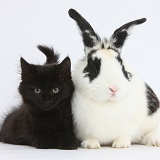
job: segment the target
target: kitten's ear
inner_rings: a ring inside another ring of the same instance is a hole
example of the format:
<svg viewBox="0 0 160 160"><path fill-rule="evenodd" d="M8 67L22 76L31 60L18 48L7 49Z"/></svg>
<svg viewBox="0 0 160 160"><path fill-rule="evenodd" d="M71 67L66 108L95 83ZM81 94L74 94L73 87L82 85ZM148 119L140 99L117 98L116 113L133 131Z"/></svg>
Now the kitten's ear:
<svg viewBox="0 0 160 160"><path fill-rule="evenodd" d="M71 78L71 62L69 57L67 57L59 64L58 73L59 77L63 79L67 78Z"/></svg>
<svg viewBox="0 0 160 160"><path fill-rule="evenodd" d="M21 76L22 81L27 81L32 79L35 74L35 70L34 66L30 64L21 57L20 61L21 65L21 71L22 69Z"/></svg>

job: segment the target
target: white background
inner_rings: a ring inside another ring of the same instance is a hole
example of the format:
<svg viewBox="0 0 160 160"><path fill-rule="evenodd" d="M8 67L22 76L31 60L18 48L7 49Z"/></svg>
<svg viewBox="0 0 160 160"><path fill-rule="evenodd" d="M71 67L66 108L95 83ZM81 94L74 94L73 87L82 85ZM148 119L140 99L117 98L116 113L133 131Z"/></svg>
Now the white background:
<svg viewBox="0 0 160 160"><path fill-rule="evenodd" d="M69 8L74 8L80 13L90 22L94 29L100 36L109 38L114 31L116 29L127 22L144 17L147 18L147 22L136 27L133 32L129 37L124 46L122 52L122 56L137 72L152 88L160 99L160 0L135 0L133 1L125 0L57 0L0 0L0 119L3 119L6 112L15 106L21 100L17 90L20 80L20 71L19 60L21 56L31 63L40 64L44 64L45 58L42 53L40 53L36 47L39 44L44 44L49 46L53 46L55 50L61 52L61 61L64 57L69 55L72 61L72 69L74 69L74 65L83 55L83 46L81 38L75 22L68 15ZM44 150L37 150L31 147L9 145L0 143L0 160L15 159L46 159L84 159L146 159L160 159L160 148L134 145L128 149L113 149L109 147L98 150L90 150L80 149L76 151Z"/></svg>

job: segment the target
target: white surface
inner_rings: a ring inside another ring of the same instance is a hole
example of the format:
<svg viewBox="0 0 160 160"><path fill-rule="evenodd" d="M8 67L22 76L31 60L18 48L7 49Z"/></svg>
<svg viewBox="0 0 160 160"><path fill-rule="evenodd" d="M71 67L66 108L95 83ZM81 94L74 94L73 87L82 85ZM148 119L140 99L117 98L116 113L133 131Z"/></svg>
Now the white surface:
<svg viewBox="0 0 160 160"><path fill-rule="evenodd" d="M19 60L21 55L29 62L43 64L45 57L37 50L36 46L39 44L43 44L51 46L61 53L61 59L68 55L71 57L73 69L75 62L83 56L83 46L81 37L75 23L68 15L68 9L73 8L83 15L91 24L95 30L100 36L109 38L115 29L128 22L137 19L145 17L147 18L147 23L137 26L126 42L123 48L122 55L127 62L135 68L139 74L154 90L156 94L160 97L160 31L160 21L159 17L160 13L160 1L158 0L151 1L141 0L130 1L126 0L114 0L110 1L106 0L83 0L79 1L71 0L14 0L0 0L0 82L0 119L3 119L5 112L17 104L20 99L17 90L20 80L19 69ZM30 159L70 159L68 160L75 159L126 159L160 159L160 148L133 145L128 149L113 149L109 147L98 150L90 150L80 149L76 151L46 150L38 150L31 147L9 145L0 143L0 159L3 160L14 159L19 160Z"/></svg>
<svg viewBox="0 0 160 160"><path fill-rule="evenodd" d="M35 149L31 147L25 146L18 146L14 145L2 144L0 142L0 156L1 160L52 160L64 160L62 159L69 160L97 160L118 160L116 159L125 160L133 160L137 159L142 160L158 160L160 157L160 148L151 147L147 146L133 145L131 148L127 149L116 149L108 147L106 147L99 149L84 149L80 148L77 150L67 151L69 150L62 150L50 149L44 150L40 149Z"/></svg>

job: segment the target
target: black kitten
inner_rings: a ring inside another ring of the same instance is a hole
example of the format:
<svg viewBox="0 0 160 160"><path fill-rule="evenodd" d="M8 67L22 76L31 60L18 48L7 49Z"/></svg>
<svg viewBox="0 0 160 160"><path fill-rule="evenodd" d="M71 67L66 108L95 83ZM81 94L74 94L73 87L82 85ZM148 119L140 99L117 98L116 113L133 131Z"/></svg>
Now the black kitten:
<svg viewBox="0 0 160 160"><path fill-rule="evenodd" d="M20 106L7 116L2 126L1 134L1 141L7 143L22 145L26 145L33 146L37 148L48 149L46 148L69 149L75 149L78 147L78 143L74 135L73 131L71 110L71 106L70 102L74 88L73 83L71 77L71 65L69 57L65 58L59 65L58 60L59 54L54 53L53 49L48 48L44 46L38 46L39 50L40 50L47 56L47 60L45 65L35 65L27 63L22 57L21 60L21 70L22 68L21 78L22 80L19 87L19 91L22 97L23 102L21 106Z"/></svg>

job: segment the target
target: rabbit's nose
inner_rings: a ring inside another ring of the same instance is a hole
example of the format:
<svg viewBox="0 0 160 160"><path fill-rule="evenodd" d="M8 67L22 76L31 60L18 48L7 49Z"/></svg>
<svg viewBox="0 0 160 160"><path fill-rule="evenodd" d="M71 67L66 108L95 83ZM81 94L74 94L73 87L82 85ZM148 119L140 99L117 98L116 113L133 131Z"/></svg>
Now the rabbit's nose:
<svg viewBox="0 0 160 160"><path fill-rule="evenodd" d="M113 87L109 87L109 90L113 92L115 92L119 90L119 88L114 86Z"/></svg>

